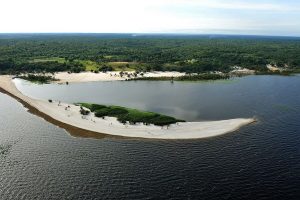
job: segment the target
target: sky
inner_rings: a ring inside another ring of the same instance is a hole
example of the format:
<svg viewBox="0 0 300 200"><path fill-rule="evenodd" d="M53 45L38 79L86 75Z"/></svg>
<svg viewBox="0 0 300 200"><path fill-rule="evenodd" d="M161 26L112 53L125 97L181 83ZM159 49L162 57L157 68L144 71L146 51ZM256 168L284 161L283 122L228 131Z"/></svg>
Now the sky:
<svg viewBox="0 0 300 200"><path fill-rule="evenodd" d="M300 0L187 0L0 0L0 32L5 33L31 33L36 32L41 33L48 32L97 33L168 33L191 34L235 34L258 35L269 35L300 36Z"/></svg>

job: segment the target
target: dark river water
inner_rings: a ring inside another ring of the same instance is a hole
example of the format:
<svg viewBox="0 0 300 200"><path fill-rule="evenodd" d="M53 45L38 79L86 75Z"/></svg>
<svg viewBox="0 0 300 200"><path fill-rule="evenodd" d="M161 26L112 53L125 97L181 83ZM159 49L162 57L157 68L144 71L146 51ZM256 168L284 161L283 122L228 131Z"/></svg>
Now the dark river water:
<svg viewBox="0 0 300 200"><path fill-rule="evenodd" d="M33 85L25 81L18 82L18 87L26 94L34 97L73 102L90 102L125 106L163 113L190 121L225 119L240 117L257 117L259 122L242 128L235 132L212 138L195 140L155 140L108 138L100 139L90 139L74 137L65 131L28 112L19 102L0 92L0 199L255 199L300 199L300 76L287 77L281 76L249 76L228 81L188 83L152 82L114 82L80 83L65 85Z"/></svg>

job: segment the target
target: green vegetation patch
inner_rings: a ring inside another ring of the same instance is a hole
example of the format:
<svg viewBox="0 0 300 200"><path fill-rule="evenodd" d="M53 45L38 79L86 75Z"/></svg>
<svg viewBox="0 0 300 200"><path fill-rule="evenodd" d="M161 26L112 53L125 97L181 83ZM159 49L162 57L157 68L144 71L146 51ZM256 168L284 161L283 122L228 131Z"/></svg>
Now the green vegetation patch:
<svg viewBox="0 0 300 200"><path fill-rule="evenodd" d="M46 84L52 81L56 81L58 79L55 79L55 78L51 76L41 75L28 74L26 75L20 76L16 76L16 78L20 78L31 82L42 84Z"/></svg>
<svg viewBox="0 0 300 200"><path fill-rule="evenodd" d="M85 103L81 103L79 104L83 107L85 107L91 110L91 112L96 112L94 111L99 110L107 107L104 105L93 104Z"/></svg>
<svg viewBox="0 0 300 200"><path fill-rule="evenodd" d="M275 74L267 72L267 63L286 71L297 73L300 68L300 42L299 38L284 37L261 37L219 36L211 38L210 36L181 36L151 35L135 37L125 34L120 35L72 34L41 34L31 34L24 38L14 34L6 38L0 38L0 74L6 74L49 72L58 72L63 71L78 72L87 70L90 71L108 71L109 67L116 71L127 71L133 69L137 71L174 71L190 73L208 73L212 71L219 71L225 73L231 72L233 66L237 66L257 71L257 73L262 73Z"/></svg>
<svg viewBox="0 0 300 200"><path fill-rule="evenodd" d="M88 60L75 60L84 66L86 72L87 71L97 72L101 71L105 72L106 71L134 71L139 65L138 63L132 62L99 62Z"/></svg>
<svg viewBox="0 0 300 200"><path fill-rule="evenodd" d="M84 66L86 71L95 71L99 70L99 66L96 62L88 60L78 60L78 62Z"/></svg>
<svg viewBox="0 0 300 200"><path fill-rule="evenodd" d="M108 66L112 68L114 72L115 71L133 71L137 69L139 65L138 63L132 62L108 62L107 65Z"/></svg>
<svg viewBox="0 0 300 200"><path fill-rule="evenodd" d="M90 109L94 113L96 117L103 117L107 116L112 117L116 117L119 122L124 123L129 122L130 124L143 123L147 125L150 124L161 126L173 124L179 122L184 122L184 120L177 119L169 116L158 114L158 113L142 111L135 109L127 108L119 106L109 106L94 104L83 103L79 103L80 106Z"/></svg>

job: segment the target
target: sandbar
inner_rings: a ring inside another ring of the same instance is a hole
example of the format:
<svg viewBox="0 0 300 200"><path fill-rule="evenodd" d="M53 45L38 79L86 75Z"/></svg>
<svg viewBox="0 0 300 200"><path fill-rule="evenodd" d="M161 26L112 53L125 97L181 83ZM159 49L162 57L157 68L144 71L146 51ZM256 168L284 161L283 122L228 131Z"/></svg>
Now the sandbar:
<svg viewBox="0 0 300 200"><path fill-rule="evenodd" d="M214 121L188 122L182 122L165 127L150 125L137 124L135 125L125 124L120 123L113 117L98 118L91 114L84 116L79 113L80 107L75 105L61 102L56 102L54 101L51 103L46 100L34 99L24 95L17 89L11 76L0 76L0 87L12 96L31 106L49 118L53 119L51 122L55 124L61 123L71 127L77 128L83 132L86 130L87 134L94 133L105 134L117 136L138 138L161 139L195 139L212 137L222 135L236 130L243 126L254 122L255 118L241 118L224 120Z"/></svg>

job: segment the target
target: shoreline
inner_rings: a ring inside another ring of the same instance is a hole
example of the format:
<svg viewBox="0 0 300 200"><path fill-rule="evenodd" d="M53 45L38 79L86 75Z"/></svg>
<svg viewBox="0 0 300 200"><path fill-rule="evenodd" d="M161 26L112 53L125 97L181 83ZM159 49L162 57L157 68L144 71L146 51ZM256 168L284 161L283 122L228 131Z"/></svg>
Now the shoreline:
<svg viewBox="0 0 300 200"><path fill-rule="evenodd" d="M29 109L30 112L45 119L45 120L66 130L73 136L88 137L92 138L115 137L145 138L150 139L195 139L211 137L225 134L237 130L243 126L254 122L254 118L246 119L241 118L217 121L193 122L184 122L172 125L167 129L152 125L147 126L142 124L134 125L124 125L116 121L116 118L107 117L104 119L97 118L91 115L84 118L83 119L79 112L79 106L72 105L62 103L59 107L56 102L50 103L45 100L39 100L33 99L22 94L16 87L10 76L0 76L0 88L7 94L16 99ZM70 106L69 110L64 109L68 106Z"/></svg>
<svg viewBox="0 0 300 200"><path fill-rule="evenodd" d="M70 82L68 83L85 82L106 81L124 81L130 78L125 75L122 77L119 75L120 71L113 71L111 72L105 72L107 73L101 72L97 73L89 72L72 73L64 72L58 72L53 75L54 78L59 80L53 82L57 83L63 83ZM186 74L184 73L172 71L168 72L155 71L153 72L147 72L143 74L143 76L138 75L138 77L146 77L144 78L151 77L178 77L183 76ZM134 72L129 71L127 72L127 71L123 73L126 73L130 74L132 79L132 77Z"/></svg>
<svg viewBox="0 0 300 200"><path fill-rule="evenodd" d="M20 103L26 108L28 109L28 112L32 114L42 118L46 121L59 127L63 129L72 135L72 136L77 137L87 138L102 139L108 137L110 137L110 135L105 134L97 132L91 131L90 131L73 126L59 121L40 111L36 108L30 105L30 104L18 97L4 89L3 89L0 84L0 93L6 94Z"/></svg>

